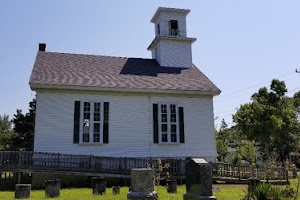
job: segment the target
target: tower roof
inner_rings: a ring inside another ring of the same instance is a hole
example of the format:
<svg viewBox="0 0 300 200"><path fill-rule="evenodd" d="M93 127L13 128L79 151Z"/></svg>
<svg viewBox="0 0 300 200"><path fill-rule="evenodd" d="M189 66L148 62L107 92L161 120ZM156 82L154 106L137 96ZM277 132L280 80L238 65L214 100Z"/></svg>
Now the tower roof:
<svg viewBox="0 0 300 200"><path fill-rule="evenodd" d="M188 9L183 9L171 8L163 7L159 7L156 11L154 15L151 20L152 23L154 23L159 15L160 15L160 13L164 11L169 12L173 12L182 13L186 15L191 11Z"/></svg>

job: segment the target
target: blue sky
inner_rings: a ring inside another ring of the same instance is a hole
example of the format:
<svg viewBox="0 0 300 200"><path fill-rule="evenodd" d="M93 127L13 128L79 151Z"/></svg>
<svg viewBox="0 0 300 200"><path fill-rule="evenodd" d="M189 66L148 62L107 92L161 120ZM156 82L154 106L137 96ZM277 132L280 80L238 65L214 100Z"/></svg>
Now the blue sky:
<svg viewBox="0 0 300 200"><path fill-rule="evenodd" d="M296 68L300 69L300 1L296 0L283 1L279 0L228 0L224 1L210 0L184 0L155 0L143 1L139 0L87 1L66 0L62 1L55 0L49 1L0 1L0 89L0 115L7 114L12 118L17 108L27 112L29 101L35 96L35 92L31 91L28 84L29 79L37 51L39 42L47 43L47 51L132 57L150 58L151 55L147 48L154 37L154 26L150 21L158 6L192 9L187 18L187 36L198 38L192 47L194 64L214 82L222 91L221 95L214 98L214 109L217 127L223 117L229 123L231 123L231 116L241 104L249 102L251 95L261 87L268 86L273 78L278 78L285 81L289 91L288 96L292 96L296 92L300 90L300 74L295 73Z"/></svg>

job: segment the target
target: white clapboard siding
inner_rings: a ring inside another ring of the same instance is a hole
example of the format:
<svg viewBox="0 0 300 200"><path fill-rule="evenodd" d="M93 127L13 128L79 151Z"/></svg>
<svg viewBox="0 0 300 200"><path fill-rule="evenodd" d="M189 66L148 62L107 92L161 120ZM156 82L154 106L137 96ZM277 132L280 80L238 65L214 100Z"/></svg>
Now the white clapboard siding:
<svg viewBox="0 0 300 200"><path fill-rule="evenodd" d="M90 92L73 93L66 91L39 91L37 93L37 104L34 151L39 152L53 152L73 154L121 157L174 157L178 158L191 157L200 157L205 158L209 161L214 161L217 155L216 151L213 116L213 108L212 97L192 97L158 96L140 95L112 94L97 92L92 93ZM109 102L109 143L100 145L87 145L73 144L74 108L74 100L87 100L104 101ZM176 103L184 108L185 144L153 144L153 128L152 103L162 103L165 102Z"/></svg>

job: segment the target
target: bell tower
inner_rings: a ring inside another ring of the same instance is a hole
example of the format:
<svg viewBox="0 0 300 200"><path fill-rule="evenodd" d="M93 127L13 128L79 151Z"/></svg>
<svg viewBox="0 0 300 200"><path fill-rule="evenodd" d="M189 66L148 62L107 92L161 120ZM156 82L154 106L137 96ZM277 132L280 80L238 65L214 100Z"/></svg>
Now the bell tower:
<svg viewBox="0 0 300 200"><path fill-rule="evenodd" d="M148 48L152 53L152 58L157 60L160 65L164 67L190 68L192 67L192 55L191 46L194 41L196 41L196 38L191 38L187 37L186 24L186 17L190 11L186 9L179 9L171 8L159 7L150 21L155 24L155 37L154 39Z"/></svg>

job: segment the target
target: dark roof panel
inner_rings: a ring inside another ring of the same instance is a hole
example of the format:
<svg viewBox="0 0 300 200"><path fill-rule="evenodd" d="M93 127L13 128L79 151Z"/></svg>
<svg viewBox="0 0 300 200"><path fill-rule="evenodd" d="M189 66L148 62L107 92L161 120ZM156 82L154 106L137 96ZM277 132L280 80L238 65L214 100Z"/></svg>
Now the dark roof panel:
<svg viewBox="0 0 300 200"><path fill-rule="evenodd" d="M219 93L220 91L195 65L189 69L183 68L161 67L155 59L148 59L132 58L77 54L59 53L39 51L33 68L29 83L31 84L48 85L84 86L112 88L148 89L182 90L183 91L200 91L212 93Z"/></svg>

